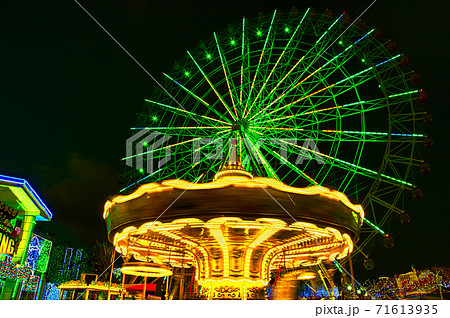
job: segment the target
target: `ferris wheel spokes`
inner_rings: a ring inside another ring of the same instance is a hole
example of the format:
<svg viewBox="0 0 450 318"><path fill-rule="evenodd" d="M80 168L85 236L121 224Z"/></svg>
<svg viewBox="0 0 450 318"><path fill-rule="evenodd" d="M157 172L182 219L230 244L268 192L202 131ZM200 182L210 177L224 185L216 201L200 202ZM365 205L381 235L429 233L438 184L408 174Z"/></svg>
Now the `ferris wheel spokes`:
<svg viewBox="0 0 450 318"><path fill-rule="evenodd" d="M302 57L294 66L283 79L279 84L302 62L304 62L308 65L303 69L303 71L300 76L299 76L286 88L283 91L274 101L254 115L251 119L252 119L271 106L279 100L285 96L294 89L300 84L307 79L303 79L300 83L295 83L301 79L308 69L314 64L317 59L317 55L319 58L323 53L325 49L326 45L324 43L317 52L313 51L318 47L318 45L321 41L332 28L341 18L343 15L342 13L333 23L319 38L311 48ZM271 93L260 103L262 104L269 98L271 97ZM315 53L314 58L310 56L311 51ZM307 77L308 78L319 70L317 70ZM313 59L313 62L309 63L309 59Z"/></svg>
<svg viewBox="0 0 450 318"><path fill-rule="evenodd" d="M150 153L152 158L163 159L165 150L171 148L172 160L147 176L140 174L132 180L136 186L141 181L158 180L170 178L197 180L202 172L207 171L202 177L211 180L220 168L220 159L207 159L215 150L215 142L206 140L220 140L222 147L232 138L237 138L240 156L246 168L255 176L276 178L287 184L298 186L320 185L341 191L367 209L364 233L360 248L366 248L378 233L384 235L383 229L392 216L403 211L397 205L404 190L412 188L412 166L420 165L420 159L413 158L416 151L415 144L425 137L418 129L417 121L422 116L414 109L422 93L407 81L409 76L400 60L401 55L390 51L379 38L379 33L372 29L367 31L357 26L347 27L342 15L334 18L328 14L311 14L309 9L297 15L280 15L277 10L265 18L243 19L238 25L216 33L208 40L191 52L167 74L163 73L169 90L187 110L175 107L162 92L156 92L145 105L151 109L150 118L141 117L136 129L148 129L173 136L169 143ZM316 148L302 144L307 139L318 143ZM193 152L200 155L199 160L193 160Z"/></svg>
<svg viewBox="0 0 450 318"><path fill-rule="evenodd" d="M284 48L276 62L266 79L262 86L257 95L254 99L252 103L251 108L255 104L258 98L263 91L268 82L275 70L291 43L300 27L302 23L304 18L309 11L309 9L308 9L300 22L295 29L289 40ZM253 116L250 120L254 118ZM278 83L278 85L280 84L282 83ZM269 94L270 95L273 91ZM264 99L263 102L265 101Z"/></svg>
<svg viewBox="0 0 450 318"><path fill-rule="evenodd" d="M250 89L248 93L247 100L245 104L243 117L245 117L250 113L252 106L253 108L254 103L251 104L247 113L246 112L247 107L250 101L250 98L252 98L252 93L255 83L255 81L259 71L261 62L265 52L270 33L271 33L273 25L277 10L275 10L273 14L269 29L267 33L263 48L262 48L258 63L256 69L251 85ZM271 45L269 49L272 51L273 46ZM262 31L257 31L260 32Z"/></svg>
<svg viewBox="0 0 450 318"><path fill-rule="evenodd" d="M259 119L269 116L282 110L286 108L294 105L321 92L329 90L335 86L341 88L332 96L327 98L323 103L335 98L340 95L362 84L371 79L371 78L367 72L371 70L380 65L382 65L399 57L401 55L398 55L374 66L368 68L353 75L346 77L346 78L315 91L306 95L302 96L296 100L275 109L259 117ZM279 100L277 99L263 109L265 110L272 106L272 105ZM322 84L324 79L321 79L313 88L313 89ZM348 80L350 84L341 85ZM360 78L357 82L353 81L354 78ZM251 119L255 118L259 113L251 118ZM315 107L316 104L314 103L312 107ZM365 73L364 77L360 75ZM285 95L279 95L283 97L287 95Z"/></svg>
<svg viewBox="0 0 450 318"><path fill-rule="evenodd" d="M223 54L218 41L216 33L214 31L214 37L216 42L217 48L221 62L224 74L228 89L231 101L232 101L234 111L236 116L236 120L240 119L239 118L236 107L237 107L235 102L234 100L234 96L233 92L237 91L236 90L236 89L233 82L233 89L231 89L230 84L229 78L228 77L227 72L230 73L229 69L228 68L228 64L224 55Z"/></svg>
<svg viewBox="0 0 450 318"><path fill-rule="evenodd" d="M187 52L190 57L199 70L203 76L223 105L227 111L230 115L233 120L237 120L234 116L230 110L228 105L227 104L223 99L221 95L222 94L219 94L214 86L211 82L207 75L206 75L202 69L196 61L189 51ZM217 111L213 108L212 108L215 113L217 113Z"/></svg>

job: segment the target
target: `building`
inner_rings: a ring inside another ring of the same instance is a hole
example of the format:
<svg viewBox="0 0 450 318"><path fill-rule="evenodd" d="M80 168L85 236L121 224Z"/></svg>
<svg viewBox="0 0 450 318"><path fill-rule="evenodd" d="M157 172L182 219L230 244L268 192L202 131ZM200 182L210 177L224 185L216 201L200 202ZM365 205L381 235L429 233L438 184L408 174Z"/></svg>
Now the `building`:
<svg viewBox="0 0 450 318"><path fill-rule="evenodd" d="M43 279L47 270L48 262L52 244L49 240L33 232L36 222L52 220L52 214L48 208L36 192L26 180L18 178L0 175L0 299L38 299L41 292Z"/></svg>

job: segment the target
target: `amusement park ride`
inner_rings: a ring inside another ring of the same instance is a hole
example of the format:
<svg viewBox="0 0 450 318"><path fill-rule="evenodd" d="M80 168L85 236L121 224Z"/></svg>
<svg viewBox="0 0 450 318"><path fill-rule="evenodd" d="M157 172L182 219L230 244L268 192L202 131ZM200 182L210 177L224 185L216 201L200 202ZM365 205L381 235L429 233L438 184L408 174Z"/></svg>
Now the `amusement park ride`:
<svg viewBox="0 0 450 318"><path fill-rule="evenodd" d="M420 107L427 99L426 93L418 87L419 74L407 68L409 58L397 52L394 41L384 39L378 29L367 28L362 20L354 22L344 13L336 17L328 10L324 13L293 8L290 12L276 12L241 21L201 43L182 60L175 62L171 71L164 74L161 85L146 102L146 109L139 117L129 148L138 150L122 159L129 166L123 176L127 186L106 202L103 216L106 221L109 239L124 259L122 276L165 277L165 298L248 299L289 298L289 281L295 290L301 283L312 290L325 289L329 297L336 297L333 275L337 270L353 278L351 258L363 257L366 268L375 266L371 254L373 245L382 242L388 248L394 245L393 238L385 232L389 223L396 219L408 224L410 217L403 207L404 197L420 198L422 193L414 181L415 168L426 174L431 168L420 158L420 149L432 147L432 139L422 133L420 126L431 122L431 116Z"/></svg>

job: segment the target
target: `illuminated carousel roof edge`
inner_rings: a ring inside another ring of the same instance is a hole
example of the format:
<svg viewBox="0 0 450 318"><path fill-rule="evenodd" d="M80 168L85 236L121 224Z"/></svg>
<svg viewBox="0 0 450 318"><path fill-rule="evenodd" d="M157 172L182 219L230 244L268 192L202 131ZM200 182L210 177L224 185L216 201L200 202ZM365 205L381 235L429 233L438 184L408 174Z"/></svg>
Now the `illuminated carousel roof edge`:
<svg viewBox="0 0 450 318"><path fill-rule="evenodd" d="M361 206L352 204L345 194L320 186L312 186L305 188L298 188L287 185L275 179L258 177L253 178L248 172L234 170L228 165L223 171L229 172L211 182L203 183L194 183L183 180L165 180L159 183L149 183L141 186L130 195L117 195L112 197L106 202L103 216L107 223L108 237L112 241L115 234L130 226L138 227L144 223L154 221L163 211L167 210L158 220L165 222L172 222L178 219L198 218L204 221L218 217L239 217L243 219L254 220L260 218L274 218L293 223L293 219L265 192L268 192L299 221L311 221L325 227L329 225L343 229L351 234L357 242L359 235L359 230L364 216L364 212Z"/></svg>

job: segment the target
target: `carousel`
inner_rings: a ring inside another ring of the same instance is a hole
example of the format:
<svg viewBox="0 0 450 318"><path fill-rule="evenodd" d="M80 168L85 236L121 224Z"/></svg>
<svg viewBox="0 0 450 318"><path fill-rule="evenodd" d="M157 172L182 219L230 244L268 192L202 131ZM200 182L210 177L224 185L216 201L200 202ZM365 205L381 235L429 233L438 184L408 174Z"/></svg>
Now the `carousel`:
<svg viewBox="0 0 450 318"><path fill-rule="evenodd" d="M367 27L362 20L354 22L345 12L335 17L329 9L322 13L310 8L303 11L293 8L288 12L275 11L271 14L247 18L216 33L173 63L173 67L163 74L160 86L152 91L127 140L120 194L109 199L105 205L104 214L109 238L124 261L122 268L124 285L135 283L142 284L144 297L148 277L152 277L150 284L157 284L155 293L165 299L274 299L342 297L349 290L356 299L351 257L369 270L374 267L373 247L382 241L386 248L394 248L394 239L387 231L393 221L409 224L410 216L403 208L408 194L416 201L424 195L415 182L415 166L424 174L430 173L430 164L422 159L421 149L431 149L434 143L421 126L431 124L431 116L422 105L429 97L420 86L420 75L408 68L409 58L397 51L395 41L384 39L379 29ZM334 283L337 271L342 271L342 289L338 291ZM234 146L225 146L234 140Z"/></svg>
<svg viewBox="0 0 450 318"><path fill-rule="evenodd" d="M164 278L161 288L164 299L264 299L273 298L273 288L277 281L292 277L301 281L318 280L330 291L334 286L332 275L339 265L338 261L350 255L358 238L364 215L361 205L353 205L344 194L321 186L312 186L305 188L292 187L274 178L255 177L244 168L239 159L236 149L231 147L229 158L211 182L199 183L182 180L165 180L158 183L149 183L141 186L129 195L119 195L112 197L106 202L103 215L107 226L108 238L125 262L121 268L124 284L127 277L140 277L147 283L147 277ZM281 289L278 294L290 299Z"/></svg>

